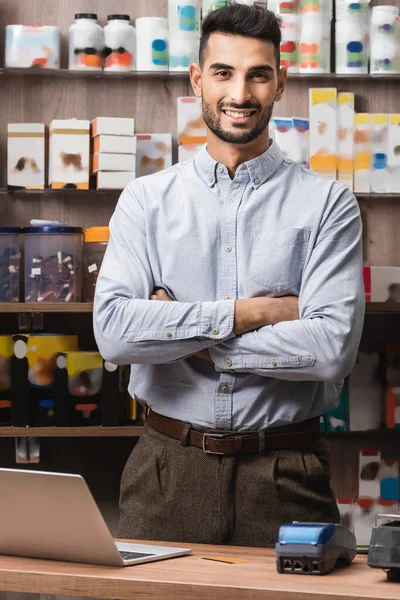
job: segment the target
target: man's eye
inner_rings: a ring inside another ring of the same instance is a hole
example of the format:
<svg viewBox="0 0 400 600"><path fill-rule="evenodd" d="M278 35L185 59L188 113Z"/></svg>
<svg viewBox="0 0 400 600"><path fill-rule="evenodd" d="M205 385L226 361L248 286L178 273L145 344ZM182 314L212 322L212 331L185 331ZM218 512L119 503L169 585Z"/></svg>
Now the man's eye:
<svg viewBox="0 0 400 600"><path fill-rule="evenodd" d="M229 75L230 74L226 71L219 71L215 74L222 77L225 77Z"/></svg>
<svg viewBox="0 0 400 600"><path fill-rule="evenodd" d="M253 78L268 78L268 75L266 73L260 72L254 72L253 74Z"/></svg>

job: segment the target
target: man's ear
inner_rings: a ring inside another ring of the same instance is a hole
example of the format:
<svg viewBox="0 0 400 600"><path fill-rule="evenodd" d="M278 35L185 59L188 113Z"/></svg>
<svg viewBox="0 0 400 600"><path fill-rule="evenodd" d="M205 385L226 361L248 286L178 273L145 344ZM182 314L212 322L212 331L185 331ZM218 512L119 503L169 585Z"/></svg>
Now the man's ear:
<svg viewBox="0 0 400 600"><path fill-rule="evenodd" d="M278 72L278 85L275 97L275 101L278 102L281 100L285 88L287 77L287 70L285 67L281 67L279 71Z"/></svg>
<svg viewBox="0 0 400 600"><path fill-rule="evenodd" d="M193 91L195 96L199 98L202 97L202 82L201 80L202 74L200 65L196 63L191 63L189 71L190 75L190 79Z"/></svg>

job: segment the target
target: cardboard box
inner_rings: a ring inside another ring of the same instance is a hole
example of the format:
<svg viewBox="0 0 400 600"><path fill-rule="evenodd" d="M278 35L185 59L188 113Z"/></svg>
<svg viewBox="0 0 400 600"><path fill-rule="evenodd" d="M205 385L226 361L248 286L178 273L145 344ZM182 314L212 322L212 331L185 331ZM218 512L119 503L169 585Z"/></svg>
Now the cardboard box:
<svg viewBox="0 0 400 600"><path fill-rule="evenodd" d="M390 175L389 182L389 191L399 193L400 191L400 154L399 150L400 146L400 114L389 114L389 121L388 144L388 166Z"/></svg>
<svg viewBox="0 0 400 600"><path fill-rule="evenodd" d="M379 368L380 362L378 353L374 353L358 352L353 369L348 379L349 391L350 423L350 431L363 431L379 429L382 424L383 416L381 399L382 397L382 388Z"/></svg>
<svg viewBox="0 0 400 600"><path fill-rule="evenodd" d="M186 144L178 146L178 162L184 162L193 159L199 151L203 148L204 144Z"/></svg>
<svg viewBox="0 0 400 600"><path fill-rule="evenodd" d="M53 120L50 125L49 181L50 186L54 189L70 188L75 189L89 189L90 155L90 124L88 120L66 119L68 120Z"/></svg>
<svg viewBox="0 0 400 600"><path fill-rule="evenodd" d="M371 184L371 192L385 193L389 191L390 175L388 167L388 130L389 132L388 118L388 114L372 114L372 161Z"/></svg>
<svg viewBox="0 0 400 600"><path fill-rule="evenodd" d="M380 483L379 474L381 458L380 450L374 449L364 449L359 452L359 475L358 496L371 498L378 499L380 495Z"/></svg>
<svg viewBox="0 0 400 600"><path fill-rule="evenodd" d="M172 166L172 138L171 134L166 134L161 133L157 134L139 134L137 137L137 153L136 172L138 177L153 174L168 168Z"/></svg>
<svg viewBox="0 0 400 600"><path fill-rule="evenodd" d="M19 124L9 123L7 127L8 134L7 143L7 183L8 187L15 187L29 189L44 189L45 183L45 125L40 123L23 123Z"/></svg>
<svg viewBox="0 0 400 600"><path fill-rule="evenodd" d="M354 532L354 528L355 522L354 524L355 512L355 500L352 498L337 498L337 505L339 510L341 523L343 526Z"/></svg>
<svg viewBox="0 0 400 600"><path fill-rule="evenodd" d="M322 175L332 178L336 178L337 170L337 92L336 88L310 88L309 94L310 136L310 169Z"/></svg>
<svg viewBox="0 0 400 600"><path fill-rule="evenodd" d="M376 516L378 512L378 506L375 498L365 497L357 500L356 499L354 515L354 533L356 537L357 549L360 550L368 550L371 538L372 528L375 526Z"/></svg>
<svg viewBox="0 0 400 600"><path fill-rule="evenodd" d="M178 144L204 144L207 140L207 129L202 114L201 98L189 97L177 97L177 117L178 139Z"/></svg>
<svg viewBox="0 0 400 600"><path fill-rule="evenodd" d="M131 118L98 117L91 122L92 137L99 135L111 135L134 136L135 132L135 119Z"/></svg>
<svg viewBox="0 0 400 600"><path fill-rule="evenodd" d="M354 142L354 191L360 193L369 193L371 189L372 147L371 132L372 134L372 122L371 115L367 113L355 113L355 119Z"/></svg>
<svg viewBox="0 0 400 600"><path fill-rule="evenodd" d="M131 154L136 155L137 149L136 136L130 136L98 135L93 140L93 153L95 154L99 152L103 153L120 154Z"/></svg>
<svg viewBox="0 0 400 600"><path fill-rule="evenodd" d="M307 168L309 167L310 158L309 151L309 119L293 117L293 123L296 134L296 142L295 146L296 152L296 158L292 158L301 165Z"/></svg>
<svg viewBox="0 0 400 600"><path fill-rule="evenodd" d="M297 139L296 132L294 127L293 118L279 117L273 117L274 129L274 137L285 158L295 160ZM300 153L298 150L297 154L298 154L297 158L300 158Z"/></svg>
<svg viewBox="0 0 400 600"><path fill-rule="evenodd" d="M395 428L400 429L400 383L395 383L387 386L386 393L386 427L393 429Z"/></svg>
<svg viewBox="0 0 400 600"><path fill-rule="evenodd" d="M353 190L353 186L354 164L353 160L354 150L354 103L355 97L354 93L344 92L338 93L338 180L343 184L349 187L350 190Z"/></svg>
<svg viewBox="0 0 400 600"><path fill-rule="evenodd" d="M379 475L380 483L380 499L389 502L399 502L399 461L394 459L381 460Z"/></svg>
<svg viewBox="0 0 400 600"><path fill-rule="evenodd" d="M120 171L136 171L136 156L132 154L114 154L98 153L93 155L92 168L92 172L94 173L98 171L109 171L113 172Z"/></svg>
<svg viewBox="0 0 400 600"><path fill-rule="evenodd" d="M400 302L400 267L370 267L371 279L371 302L389 302L391 303Z"/></svg>
<svg viewBox="0 0 400 600"><path fill-rule="evenodd" d="M96 175L96 189L112 189L121 190L125 189L130 182L135 179L135 171L124 171L112 172L98 171Z"/></svg>

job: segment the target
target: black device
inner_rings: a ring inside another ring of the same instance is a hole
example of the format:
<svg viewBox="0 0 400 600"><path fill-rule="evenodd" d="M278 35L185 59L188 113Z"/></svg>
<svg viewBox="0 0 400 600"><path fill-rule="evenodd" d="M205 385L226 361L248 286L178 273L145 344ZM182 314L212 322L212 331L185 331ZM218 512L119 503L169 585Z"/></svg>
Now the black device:
<svg viewBox="0 0 400 600"><path fill-rule="evenodd" d="M389 514L381 513L376 516L376 526L373 528L368 553L368 565L373 568L381 568L386 572L388 581L395 581L400 582L400 513L393 513ZM382 524L378 522L383 519L389 522Z"/></svg>

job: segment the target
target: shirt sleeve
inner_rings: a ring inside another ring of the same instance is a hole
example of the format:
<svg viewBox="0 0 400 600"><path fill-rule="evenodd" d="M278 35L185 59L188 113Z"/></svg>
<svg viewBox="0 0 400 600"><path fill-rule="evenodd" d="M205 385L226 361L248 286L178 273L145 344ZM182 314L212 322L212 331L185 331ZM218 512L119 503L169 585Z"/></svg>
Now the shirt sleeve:
<svg viewBox="0 0 400 600"><path fill-rule="evenodd" d="M321 221L318 235L303 274L299 300L300 320L282 322L243 334L209 349L218 372L230 371L251 373L284 380L301 381L338 381L348 375L354 365L362 331L365 308L365 299L362 272L362 225L358 203L354 196L347 188L341 187L334 197L329 199Z"/></svg>
<svg viewBox="0 0 400 600"><path fill-rule="evenodd" d="M96 285L93 320L96 341L102 357L116 364L131 364L138 363L163 364L183 359L220 341L233 337L234 309L234 300L186 303L148 300L155 286L147 252L144 210L132 188L128 187L122 194L110 223L110 238Z"/></svg>

